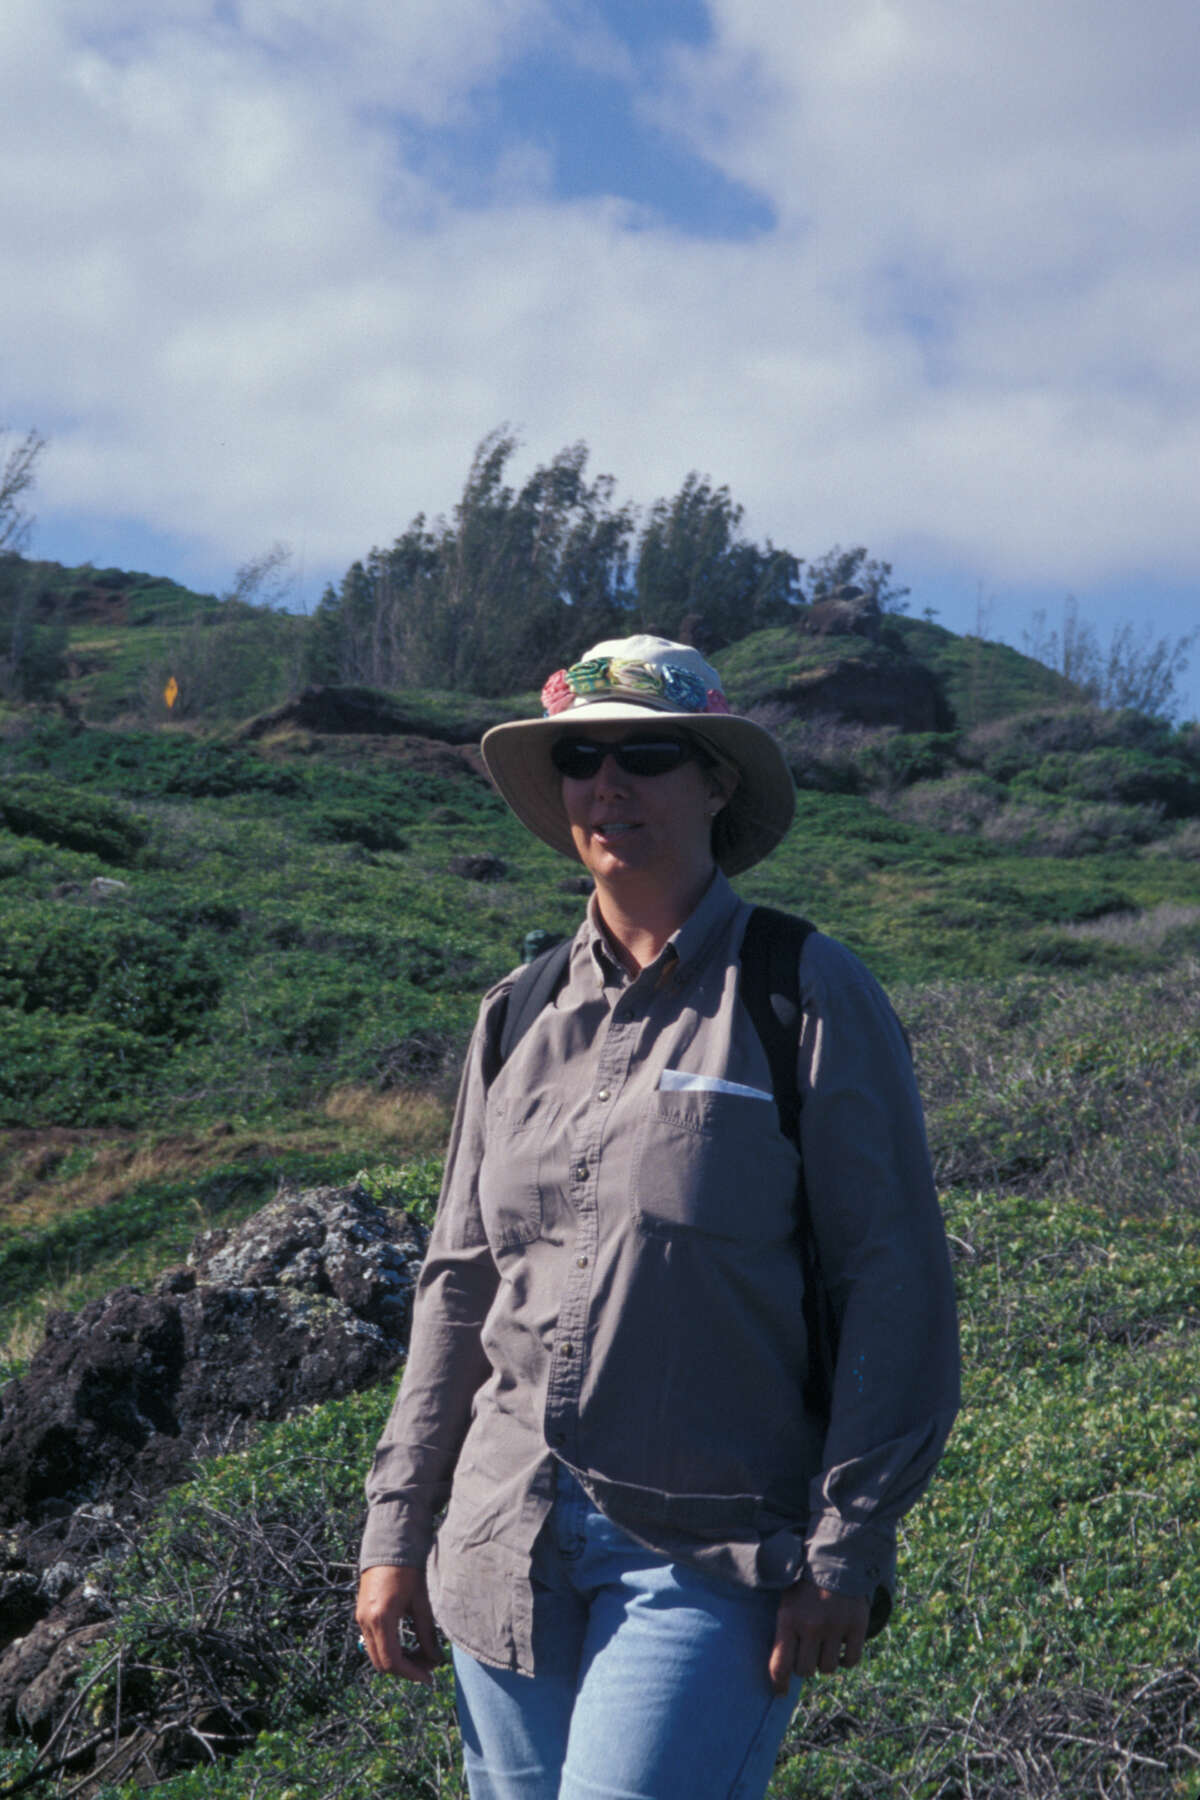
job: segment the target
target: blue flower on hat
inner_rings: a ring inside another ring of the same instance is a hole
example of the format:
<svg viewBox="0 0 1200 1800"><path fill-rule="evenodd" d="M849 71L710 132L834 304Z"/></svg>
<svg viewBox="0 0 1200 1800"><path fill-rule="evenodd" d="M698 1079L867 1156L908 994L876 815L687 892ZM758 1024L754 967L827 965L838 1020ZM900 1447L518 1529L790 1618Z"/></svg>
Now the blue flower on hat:
<svg viewBox="0 0 1200 1800"><path fill-rule="evenodd" d="M692 712L703 712L706 706L707 693L704 683L693 673L677 664L665 662L660 667L662 690L666 698L681 709Z"/></svg>

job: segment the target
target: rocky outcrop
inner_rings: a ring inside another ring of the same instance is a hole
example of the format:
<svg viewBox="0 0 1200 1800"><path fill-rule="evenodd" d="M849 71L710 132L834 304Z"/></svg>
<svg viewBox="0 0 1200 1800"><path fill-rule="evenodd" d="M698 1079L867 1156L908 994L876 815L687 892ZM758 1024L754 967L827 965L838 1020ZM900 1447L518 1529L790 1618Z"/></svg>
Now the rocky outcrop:
<svg viewBox="0 0 1200 1800"><path fill-rule="evenodd" d="M82 1584L89 1564L121 1542L167 1486L186 1478L198 1457L236 1444L251 1426L366 1387L390 1375L402 1359L426 1233L412 1219L376 1206L360 1188L323 1188L285 1193L235 1230L206 1233L184 1265L168 1273L148 1292L122 1287L76 1312L52 1314L27 1374L0 1392L0 1650L0 1715L14 1721L12 1693L28 1688L31 1640L44 1645L47 1666L62 1644L96 1623L95 1602L80 1615Z"/></svg>
<svg viewBox="0 0 1200 1800"><path fill-rule="evenodd" d="M239 733L240 739L252 741L292 728L323 736L336 735L419 736L459 746L477 743L484 727L476 718L466 723L448 720L441 724L426 715L417 715L389 695L367 687L348 685L312 685L284 705L253 718ZM498 711L495 719L484 723L498 722L508 715Z"/></svg>
<svg viewBox="0 0 1200 1800"><path fill-rule="evenodd" d="M874 642L879 639L883 616L877 600L862 589L852 586L845 586L801 611L798 618L798 627L802 635L821 637L833 635L857 635Z"/></svg>
<svg viewBox="0 0 1200 1800"><path fill-rule="evenodd" d="M932 672L914 659L874 652L868 655L830 661L816 669L791 677L785 691L774 696L796 717L841 719L869 727L890 726L909 734L949 729L953 721L939 684Z"/></svg>

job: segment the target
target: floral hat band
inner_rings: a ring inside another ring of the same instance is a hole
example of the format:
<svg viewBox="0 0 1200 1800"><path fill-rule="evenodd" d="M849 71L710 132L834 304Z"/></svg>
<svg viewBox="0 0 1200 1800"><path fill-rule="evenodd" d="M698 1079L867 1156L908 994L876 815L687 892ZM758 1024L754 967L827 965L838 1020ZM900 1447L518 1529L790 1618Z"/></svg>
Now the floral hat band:
<svg viewBox="0 0 1200 1800"><path fill-rule="evenodd" d="M697 674L676 662L627 660L611 656L594 656L552 674L540 692L545 717L552 717L581 703L605 699L641 699L646 703L665 702L669 709L695 714L729 714L730 707L719 687L708 687Z"/></svg>

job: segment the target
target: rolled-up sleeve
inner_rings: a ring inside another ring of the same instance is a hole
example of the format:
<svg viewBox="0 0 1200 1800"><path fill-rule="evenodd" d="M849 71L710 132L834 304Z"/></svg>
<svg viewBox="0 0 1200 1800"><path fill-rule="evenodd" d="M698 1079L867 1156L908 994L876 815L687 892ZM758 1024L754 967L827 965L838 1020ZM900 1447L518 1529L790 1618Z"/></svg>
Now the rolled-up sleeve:
<svg viewBox="0 0 1200 1800"><path fill-rule="evenodd" d="M397 1397L375 1453L366 1484L368 1514L360 1551L360 1569L382 1564L423 1566L431 1548L438 1514L448 1500L456 1462L469 1424L474 1396L490 1372L480 1333L496 1293L498 1276L479 1213L478 1174L483 1155L486 1090L484 1072L487 1015L501 990L493 990L484 1003L461 1081L436 1218L415 1298L409 1353Z"/></svg>
<svg viewBox="0 0 1200 1800"><path fill-rule="evenodd" d="M811 1483L806 1561L813 1578L828 1589L875 1598L875 1623L886 1617L894 1578L896 1523L924 1490L936 1467L959 1404L959 1352L953 1284L944 1228L933 1182L921 1109L907 1040L882 989L854 955L829 939L813 937L806 945L801 964L802 1026L799 1061L800 1132L809 1210L822 1275L839 1327L831 1413L821 1470Z"/></svg>

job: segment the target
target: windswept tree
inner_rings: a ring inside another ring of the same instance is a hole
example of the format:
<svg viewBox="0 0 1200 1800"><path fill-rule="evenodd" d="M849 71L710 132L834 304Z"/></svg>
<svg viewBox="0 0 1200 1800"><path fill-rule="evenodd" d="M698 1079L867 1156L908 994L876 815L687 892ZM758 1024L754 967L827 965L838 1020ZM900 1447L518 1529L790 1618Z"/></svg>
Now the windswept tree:
<svg viewBox="0 0 1200 1800"><path fill-rule="evenodd" d="M1128 620L1115 626L1107 646L1103 646L1093 624L1081 616L1077 598L1070 596L1064 601L1061 628L1050 627L1044 609L1035 613L1032 630L1023 634L1025 652L1063 675L1095 704L1107 710L1128 709L1170 721L1179 709L1178 682L1189 666L1189 653L1199 634L1196 630L1175 640L1156 638L1148 626L1139 631Z"/></svg>
<svg viewBox="0 0 1200 1800"><path fill-rule="evenodd" d="M27 542L34 521L23 504L23 497L35 485L38 461L45 447L45 441L37 431L31 428L17 443L7 450L0 465L0 552L19 552ZM0 453L11 434L9 428L0 426Z"/></svg>
<svg viewBox="0 0 1200 1800"><path fill-rule="evenodd" d="M610 477L586 478L587 446L578 442L535 471L517 491L504 484L505 467L517 447L513 435L498 430L480 444L452 524L443 541L446 608L454 627L453 685L490 695L536 685L551 667L578 652L580 642L615 630L622 611L624 581L633 522L630 509L612 507L613 482Z"/></svg>
<svg viewBox="0 0 1200 1800"><path fill-rule="evenodd" d="M686 632L703 649L717 648L761 628L786 622L796 601L800 560L768 543L761 548L741 536L743 511L725 486L714 489L707 477L691 472L674 498L658 500L651 508L638 545L635 578L637 611L642 625L674 637Z"/></svg>
<svg viewBox="0 0 1200 1800"><path fill-rule="evenodd" d="M586 445L573 445L533 472L518 489L504 479L517 439L501 429L479 444L453 516L430 523L420 514L389 550L377 549L350 569L337 590L327 588L314 617L308 672L314 677L387 686L440 686L494 695L535 686L553 666L577 651L580 644L619 628L625 612L633 512L614 504L612 477L588 478Z"/></svg>
<svg viewBox="0 0 1200 1800"><path fill-rule="evenodd" d="M21 700L51 699L66 671L67 628L60 614L40 614L29 571L20 554L28 539L34 522L24 500L35 484L38 463L46 441L32 428L4 454L2 448L12 433L0 427L0 669L0 697Z"/></svg>

